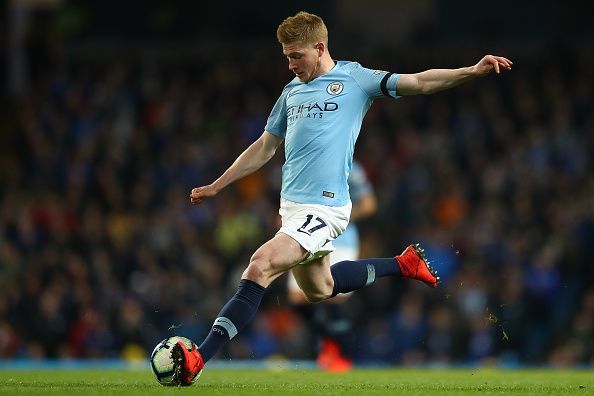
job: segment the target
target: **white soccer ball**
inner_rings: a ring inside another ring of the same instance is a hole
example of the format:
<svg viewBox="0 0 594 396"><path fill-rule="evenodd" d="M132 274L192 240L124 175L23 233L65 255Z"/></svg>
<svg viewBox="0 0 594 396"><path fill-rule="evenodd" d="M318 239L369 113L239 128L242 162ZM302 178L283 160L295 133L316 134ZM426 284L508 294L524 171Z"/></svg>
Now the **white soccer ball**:
<svg viewBox="0 0 594 396"><path fill-rule="evenodd" d="M166 386L173 386L178 385L172 381L174 372L173 367L173 360L171 357L171 351L173 346L180 340L188 349L197 348L197 346L190 339L178 336L174 336L165 339L158 343L151 354L150 361L152 370L160 384ZM202 371L200 371L192 381L193 382L199 377Z"/></svg>

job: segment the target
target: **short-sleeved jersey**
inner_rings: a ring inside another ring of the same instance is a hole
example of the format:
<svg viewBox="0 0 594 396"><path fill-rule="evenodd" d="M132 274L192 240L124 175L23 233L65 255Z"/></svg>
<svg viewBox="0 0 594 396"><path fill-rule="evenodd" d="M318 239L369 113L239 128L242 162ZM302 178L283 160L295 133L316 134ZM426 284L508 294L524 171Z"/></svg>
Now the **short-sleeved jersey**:
<svg viewBox="0 0 594 396"><path fill-rule="evenodd" d="M351 171L348 178L348 182L350 197L354 206L365 195L372 191L372 187L362 166L357 162L353 160ZM357 227L355 223L351 222L342 234L333 241L334 246L338 248L344 246L357 250L359 250L359 235Z"/></svg>
<svg viewBox="0 0 594 396"><path fill-rule="evenodd" d="M282 182L281 197L299 203L339 206L346 205L349 200L347 180L352 164L354 146L359 134L363 118L375 98L386 97L397 98L396 85L399 75L383 71L367 69L355 62L338 61L333 69L307 83L302 83L296 77L284 88L268 119L265 130L274 135L285 139L285 162L282 169Z"/></svg>

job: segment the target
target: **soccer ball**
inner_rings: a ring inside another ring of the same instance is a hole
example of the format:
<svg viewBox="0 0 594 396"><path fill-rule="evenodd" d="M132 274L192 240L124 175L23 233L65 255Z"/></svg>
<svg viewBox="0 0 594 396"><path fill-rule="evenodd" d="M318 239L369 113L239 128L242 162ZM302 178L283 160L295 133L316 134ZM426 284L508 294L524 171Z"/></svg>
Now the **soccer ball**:
<svg viewBox="0 0 594 396"><path fill-rule="evenodd" d="M198 347L189 338L174 336L165 339L158 343L151 354L150 361L152 370L160 384L164 386L173 386L178 385L172 381L174 373L173 368L173 360L171 357L171 351L174 345L179 341L180 341L189 349ZM202 371L200 371L192 381L192 383L200 376Z"/></svg>

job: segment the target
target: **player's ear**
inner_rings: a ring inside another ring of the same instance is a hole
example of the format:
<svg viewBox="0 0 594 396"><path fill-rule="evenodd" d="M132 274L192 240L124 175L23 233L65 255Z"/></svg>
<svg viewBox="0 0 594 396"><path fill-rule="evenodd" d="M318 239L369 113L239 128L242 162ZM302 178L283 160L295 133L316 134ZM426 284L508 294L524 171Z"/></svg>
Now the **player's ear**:
<svg viewBox="0 0 594 396"><path fill-rule="evenodd" d="M324 51L324 49L325 47L323 42L320 42L316 44L315 47L318 51L318 56L321 57Z"/></svg>

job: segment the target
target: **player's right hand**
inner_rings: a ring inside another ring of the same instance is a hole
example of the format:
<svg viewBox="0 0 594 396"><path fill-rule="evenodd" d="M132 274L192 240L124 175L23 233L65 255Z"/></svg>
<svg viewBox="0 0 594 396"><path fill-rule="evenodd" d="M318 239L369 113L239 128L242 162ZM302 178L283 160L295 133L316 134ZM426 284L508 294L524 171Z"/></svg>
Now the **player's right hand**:
<svg viewBox="0 0 594 396"><path fill-rule="evenodd" d="M200 204L207 198L214 196L218 193L217 192L212 185L208 185L200 187L193 188L190 195L191 203L195 205Z"/></svg>

